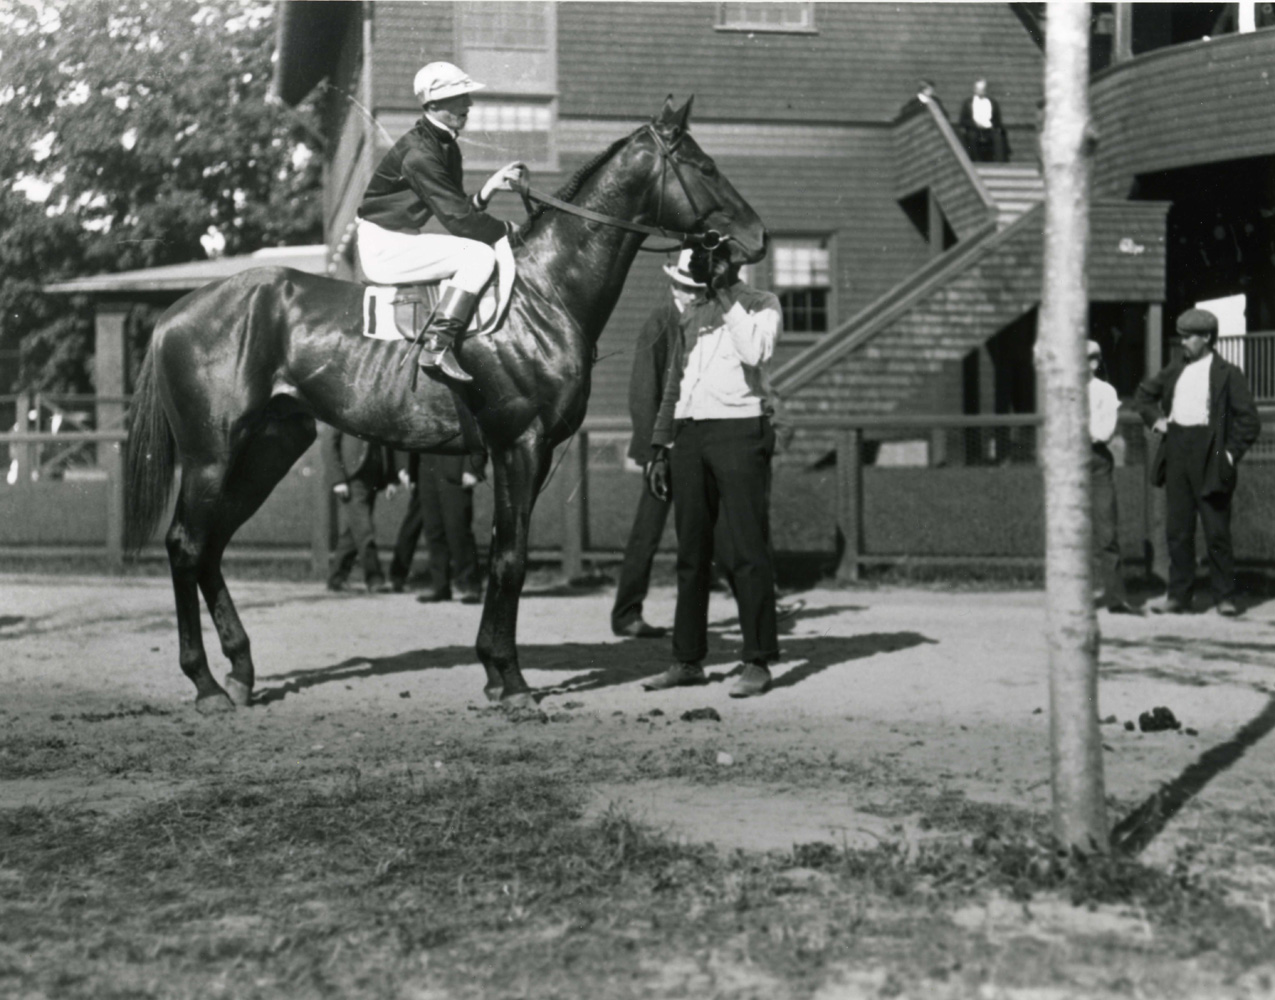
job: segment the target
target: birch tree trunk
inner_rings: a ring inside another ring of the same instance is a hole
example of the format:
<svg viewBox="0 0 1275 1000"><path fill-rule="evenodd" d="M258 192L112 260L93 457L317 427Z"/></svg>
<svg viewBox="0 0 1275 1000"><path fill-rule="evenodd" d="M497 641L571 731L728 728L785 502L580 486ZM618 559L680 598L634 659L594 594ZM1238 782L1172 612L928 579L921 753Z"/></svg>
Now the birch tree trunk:
<svg viewBox="0 0 1275 1000"><path fill-rule="evenodd" d="M1043 451L1046 510L1047 639L1049 663L1051 759L1054 831L1062 847L1084 853L1105 852L1109 844L1097 706L1097 626L1091 586L1091 517L1089 470L1086 259L1089 225L1088 40L1089 4L1052 0L1048 7L1045 70L1046 105L1041 143L1046 192L1043 284L1036 357L1045 410Z"/></svg>

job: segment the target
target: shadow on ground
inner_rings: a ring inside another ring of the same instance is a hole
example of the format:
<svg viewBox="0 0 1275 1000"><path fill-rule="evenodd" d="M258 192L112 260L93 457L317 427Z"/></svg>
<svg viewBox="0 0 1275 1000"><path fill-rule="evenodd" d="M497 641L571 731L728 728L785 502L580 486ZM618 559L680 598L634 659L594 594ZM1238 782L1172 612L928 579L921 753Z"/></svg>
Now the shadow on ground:
<svg viewBox="0 0 1275 1000"><path fill-rule="evenodd" d="M625 642L534 644L519 645L519 658L524 671L557 671L573 674L558 683L534 691L538 700L550 695L585 692L636 682L663 672L671 662L668 647L664 641L632 640ZM290 672L273 677L255 693L255 704L266 705L311 688L363 679L462 667L473 670L475 693L481 688L485 676L476 663L473 647L450 646L437 649L418 650L385 657L353 657L329 666ZM848 637L803 637L786 640L781 647L782 662L776 669L774 686L776 690L793 686L832 667L850 667L853 661L936 642L918 633L910 632L872 633ZM707 670L711 684L733 675L738 653L737 646L711 642ZM729 665L730 669L713 670L713 661Z"/></svg>
<svg viewBox="0 0 1275 1000"><path fill-rule="evenodd" d="M1214 778L1237 762L1248 750L1275 728L1275 696L1272 696L1262 710L1229 740L1207 750L1175 779L1156 790L1112 830L1112 846L1123 853L1134 855L1146 848L1178 812Z"/></svg>

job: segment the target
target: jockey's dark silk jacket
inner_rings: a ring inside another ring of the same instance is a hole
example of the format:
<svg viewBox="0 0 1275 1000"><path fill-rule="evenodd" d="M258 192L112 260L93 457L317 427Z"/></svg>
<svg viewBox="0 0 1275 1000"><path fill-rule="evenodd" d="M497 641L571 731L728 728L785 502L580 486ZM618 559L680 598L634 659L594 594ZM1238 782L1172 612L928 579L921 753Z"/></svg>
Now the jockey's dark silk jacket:
<svg viewBox="0 0 1275 1000"><path fill-rule="evenodd" d="M420 232L433 216L453 235L492 245L507 234L504 223L476 207L463 190L463 170L461 153L454 137L422 117L410 131L400 138L382 160L373 175L358 211L360 217L391 231L416 234Z"/></svg>

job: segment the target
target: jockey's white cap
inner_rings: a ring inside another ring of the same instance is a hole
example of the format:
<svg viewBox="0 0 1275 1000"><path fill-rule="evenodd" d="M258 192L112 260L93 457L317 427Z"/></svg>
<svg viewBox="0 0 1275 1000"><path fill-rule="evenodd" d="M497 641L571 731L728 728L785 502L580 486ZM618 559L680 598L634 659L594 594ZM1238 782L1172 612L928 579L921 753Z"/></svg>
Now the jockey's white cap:
<svg viewBox="0 0 1275 1000"><path fill-rule="evenodd" d="M414 92L421 105L434 101L446 99L485 88L485 84L476 82L457 66L449 62L437 61L426 65L419 70L414 79Z"/></svg>
<svg viewBox="0 0 1275 1000"><path fill-rule="evenodd" d="M675 282L684 286L701 289L706 287L704 283L697 280L692 276L690 268L693 248L687 248L680 251L676 259L670 259L663 267L664 272Z"/></svg>

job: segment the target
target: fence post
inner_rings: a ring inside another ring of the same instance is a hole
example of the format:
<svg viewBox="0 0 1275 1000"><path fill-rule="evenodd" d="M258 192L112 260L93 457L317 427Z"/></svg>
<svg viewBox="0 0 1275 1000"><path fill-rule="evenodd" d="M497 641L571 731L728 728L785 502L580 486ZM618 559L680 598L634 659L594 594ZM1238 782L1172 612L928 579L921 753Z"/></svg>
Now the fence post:
<svg viewBox="0 0 1275 1000"><path fill-rule="evenodd" d="M99 442L99 462L107 474L107 521L106 558L108 571L122 573L124 566L124 550L126 487L124 453L126 445L125 440Z"/></svg>
<svg viewBox="0 0 1275 1000"><path fill-rule="evenodd" d="M839 431L837 438L837 517L845 548L835 575L838 583L852 583L860 580L860 559L863 548L863 478L862 455L863 432L860 427Z"/></svg>
<svg viewBox="0 0 1275 1000"><path fill-rule="evenodd" d="M32 469L36 467L38 445L33 444L13 445L12 455L18 459L18 471L16 484L30 483ZM29 393L23 392L16 397L16 423L15 430L20 433L32 431L30 416L32 405L32 399Z"/></svg>
<svg viewBox="0 0 1275 1000"><path fill-rule="evenodd" d="M587 541L587 488L588 434L582 428L567 444L562 466L565 475L561 490L562 522L562 549L563 571L568 581L581 577L584 572L583 556Z"/></svg>
<svg viewBox="0 0 1275 1000"><path fill-rule="evenodd" d="M303 474L310 477L312 489L311 538L311 570L313 579L322 580L326 578L330 555L333 506L333 497L327 481L327 475L318 441L307 450Z"/></svg>

